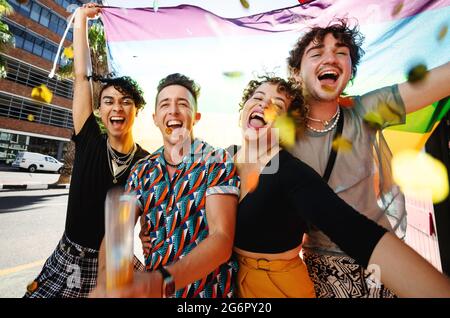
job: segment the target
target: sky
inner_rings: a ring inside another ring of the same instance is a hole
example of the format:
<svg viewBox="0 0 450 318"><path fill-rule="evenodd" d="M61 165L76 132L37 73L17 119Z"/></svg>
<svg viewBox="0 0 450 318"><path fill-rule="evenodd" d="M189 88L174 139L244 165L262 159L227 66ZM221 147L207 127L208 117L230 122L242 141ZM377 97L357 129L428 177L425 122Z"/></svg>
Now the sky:
<svg viewBox="0 0 450 318"><path fill-rule="evenodd" d="M284 77L287 75L286 62L290 50L301 35L301 32L247 38L243 36L237 37L220 36L213 38L160 39L147 43L130 41L115 47L115 70L118 75L129 75L136 79L144 89L147 106L137 118L134 130L135 139L150 152L162 145L161 133L155 128L152 119L156 87L161 78L171 73L180 72L191 77L199 83L202 88L199 100L199 110L202 114L202 118L194 129L195 136L203 139L215 146L226 147L232 144L240 144L240 137L238 105L244 88L250 79L268 72ZM382 3L362 7L369 19L361 24L360 28L366 39L362 47L366 52L359 67L356 79L345 91L350 94L361 94L376 88L404 81L408 70L416 63L429 59L428 68L434 67L448 61L449 35L442 41L430 40L426 46L418 47L417 43L438 33L439 21L430 23L434 13L423 15L413 23L407 24L394 34L384 35L391 22L374 23L384 8ZM299 1L289 0L248 0L251 8L245 9L238 0L213 0L193 1L157 0L159 7L175 6L181 4L190 4L199 6L217 15L228 18L246 16L275 9L297 5ZM103 1L105 5L124 7L152 7L154 0L109 0ZM226 72L240 72L241 76L233 77L225 76ZM443 21L448 19L449 7L441 13Z"/></svg>

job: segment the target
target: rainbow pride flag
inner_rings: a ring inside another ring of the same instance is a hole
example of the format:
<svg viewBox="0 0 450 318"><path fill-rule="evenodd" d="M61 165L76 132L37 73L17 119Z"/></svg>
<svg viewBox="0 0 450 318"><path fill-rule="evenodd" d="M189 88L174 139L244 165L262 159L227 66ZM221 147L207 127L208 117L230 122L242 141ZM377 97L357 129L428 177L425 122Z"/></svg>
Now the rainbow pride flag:
<svg viewBox="0 0 450 318"><path fill-rule="evenodd" d="M222 136L237 126L237 121L231 122L225 120L229 114L237 114L239 100L245 84L257 74L269 72L282 76L287 74L286 59L290 50L298 38L312 25L326 26L333 18L346 18L359 23L361 32L366 36L363 48L366 52L359 67L356 80L345 89L348 94L361 94L383 86L405 81L408 70L418 63L425 64L429 69L450 61L450 36L446 32L450 19L450 0L409 0L405 1L379 0L337 0L295 1L291 0L269 1L249 1L250 8L265 5L266 11L255 12L241 8L242 15L236 16L236 6L241 6L239 1L210 1L158 1L161 4L173 3L177 5L155 8L136 7L132 8L110 7L103 8L102 19L106 34L111 68L118 75L129 75L135 78L143 85L148 101L152 101L158 81L163 77L174 72L184 73L199 82L202 87L200 110L204 113L218 113L224 118L223 122L215 123L214 127L219 129ZM406 125L398 126L387 132L388 141L400 138L393 151L405 144L400 139L413 138L412 147L423 145L432 130L450 107L448 98L409 115ZM107 1L108 5L129 6L130 1ZM145 1L144 6L153 3Z"/></svg>

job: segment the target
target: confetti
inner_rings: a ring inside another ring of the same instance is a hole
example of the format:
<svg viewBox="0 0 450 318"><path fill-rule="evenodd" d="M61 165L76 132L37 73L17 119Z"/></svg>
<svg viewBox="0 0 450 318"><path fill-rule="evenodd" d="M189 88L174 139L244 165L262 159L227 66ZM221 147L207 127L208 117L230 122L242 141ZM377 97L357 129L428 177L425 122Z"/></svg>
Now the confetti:
<svg viewBox="0 0 450 318"><path fill-rule="evenodd" d="M168 135L171 135L173 131L172 128L168 127L165 129L165 133Z"/></svg>
<svg viewBox="0 0 450 318"><path fill-rule="evenodd" d="M128 222L130 215L130 210L129 205L122 203L122 207L121 207L119 215L120 221L120 222L124 224Z"/></svg>
<svg viewBox="0 0 450 318"><path fill-rule="evenodd" d="M348 96L340 96L338 102L341 107L346 108L350 108L354 107L354 99L352 97Z"/></svg>
<svg viewBox="0 0 450 318"><path fill-rule="evenodd" d="M229 72L223 72L223 75L230 78L235 78L242 77L243 75L243 73L239 71L231 71Z"/></svg>
<svg viewBox="0 0 450 318"><path fill-rule="evenodd" d="M399 1L401 2L397 3L393 9L392 13L391 14L393 17L399 14L401 11L403 7L404 6L403 1Z"/></svg>
<svg viewBox="0 0 450 318"><path fill-rule="evenodd" d="M35 120L35 119L34 115L30 114L27 116L28 121L30 121L31 122Z"/></svg>
<svg viewBox="0 0 450 318"><path fill-rule="evenodd" d="M448 27L447 25L443 25L438 34L438 41L442 41L444 39L448 32Z"/></svg>
<svg viewBox="0 0 450 318"><path fill-rule="evenodd" d="M63 52L63 56L68 59L73 59L74 55L73 48L71 45L70 47L64 48Z"/></svg>
<svg viewBox="0 0 450 318"><path fill-rule="evenodd" d="M158 0L154 0L153 4L153 8L155 12L157 12L159 8Z"/></svg>
<svg viewBox="0 0 450 318"><path fill-rule="evenodd" d="M249 4L247 0L240 0L241 5L245 8L248 9L249 9Z"/></svg>
<svg viewBox="0 0 450 318"><path fill-rule="evenodd" d="M289 116L287 114L283 114L283 115L277 117L274 124L274 127L279 129L280 143L282 143L284 147L288 147L287 148L291 147L295 144L296 138L296 129L294 120Z"/></svg>
<svg viewBox="0 0 450 318"><path fill-rule="evenodd" d="M408 82L412 83L416 83L423 80L426 76L428 73L427 66L423 64L419 64L413 67L409 70L407 78L408 78Z"/></svg>
<svg viewBox="0 0 450 318"><path fill-rule="evenodd" d="M444 200L449 195L449 181L446 167L443 163L426 153L412 150L406 150L395 155L392 160L392 167L394 180L401 188L405 193L421 197L431 196L433 203L438 203Z"/></svg>
<svg viewBox="0 0 450 318"><path fill-rule="evenodd" d="M53 94L44 84L40 84L42 85L33 88L31 93L31 97L36 100L39 101L47 103L50 103L52 100Z"/></svg>
<svg viewBox="0 0 450 318"><path fill-rule="evenodd" d="M276 118L278 115L277 107L275 106L273 102L264 110L264 120L269 123L273 122Z"/></svg>
<svg viewBox="0 0 450 318"><path fill-rule="evenodd" d="M377 112L369 112L364 116L364 120L371 126L375 128L381 128L383 125L384 121L381 115Z"/></svg>
<svg viewBox="0 0 450 318"><path fill-rule="evenodd" d="M383 103L380 103L378 106L378 112L383 120L383 124L386 123L400 123L401 119L399 114L397 114L390 109L392 108L388 105L390 104Z"/></svg>
<svg viewBox="0 0 450 318"><path fill-rule="evenodd" d="M344 152L348 152L352 150L352 142L349 140L341 136L339 136L335 138L332 144L332 146L335 151Z"/></svg>
<svg viewBox="0 0 450 318"><path fill-rule="evenodd" d="M27 286L27 291L31 293L35 291L38 287L38 282L36 281L34 281L30 283Z"/></svg>

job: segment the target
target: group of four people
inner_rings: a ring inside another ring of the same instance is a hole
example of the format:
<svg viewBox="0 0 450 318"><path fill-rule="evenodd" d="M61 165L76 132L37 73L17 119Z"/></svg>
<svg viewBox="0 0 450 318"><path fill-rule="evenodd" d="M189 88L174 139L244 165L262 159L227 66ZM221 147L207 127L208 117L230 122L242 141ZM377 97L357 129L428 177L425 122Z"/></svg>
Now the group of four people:
<svg viewBox="0 0 450 318"><path fill-rule="evenodd" d="M136 115L145 103L138 85L127 77L106 80L99 96L99 112L107 133L102 135L93 116L91 90L87 69L89 52L86 36L87 20L99 14L101 9L94 4L87 4L76 12L74 38L74 61L75 71L73 112L76 153L70 189L65 232L57 247L34 282L28 286L26 297L68 297L105 296L104 203L107 191L118 184L137 195L136 222L140 219L145 269L136 273L132 284L112 294L119 297L345 297L442 296L450 296L450 281L395 236L387 215L391 200L403 198L389 179L384 160L385 143L375 136L384 127L405 122L405 114L450 95L448 84L450 64L433 69L422 82L413 86L407 82L352 98L352 107L342 108L341 94L356 71L362 51L356 39L360 34L340 20L325 28L314 28L299 40L288 58L290 81L273 76L251 81L245 91L240 105L241 147L231 147L231 152L216 148L194 137L193 127L200 118L197 101L200 89L194 81L182 74L170 74L158 84L153 120L163 136L163 146L151 155L134 142L131 129ZM273 120L266 116L269 109L278 116L289 116L297 125L297 143L289 151L278 137ZM337 134L353 141L352 152L343 154L330 146ZM377 111L383 106L384 122L376 128L364 120L366 114ZM385 286L377 282L373 285L366 283L372 273L364 269L377 267ZM67 284L74 264L80 268L80 284ZM373 156L373 148L379 149L379 156Z"/></svg>

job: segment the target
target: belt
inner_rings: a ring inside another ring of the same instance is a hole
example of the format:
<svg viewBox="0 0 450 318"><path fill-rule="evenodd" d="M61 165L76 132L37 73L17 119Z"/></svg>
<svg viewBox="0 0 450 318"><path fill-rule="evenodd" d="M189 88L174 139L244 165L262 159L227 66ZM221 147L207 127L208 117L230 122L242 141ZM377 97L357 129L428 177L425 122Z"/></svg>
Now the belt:
<svg viewBox="0 0 450 318"><path fill-rule="evenodd" d="M59 245L59 249L66 253L76 257L85 258L98 258L98 256L99 252L95 250L88 248L86 248L72 242L64 235L63 239L60 241Z"/></svg>

